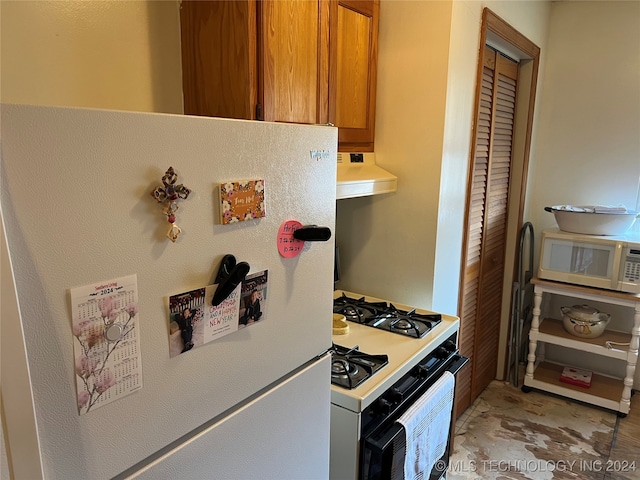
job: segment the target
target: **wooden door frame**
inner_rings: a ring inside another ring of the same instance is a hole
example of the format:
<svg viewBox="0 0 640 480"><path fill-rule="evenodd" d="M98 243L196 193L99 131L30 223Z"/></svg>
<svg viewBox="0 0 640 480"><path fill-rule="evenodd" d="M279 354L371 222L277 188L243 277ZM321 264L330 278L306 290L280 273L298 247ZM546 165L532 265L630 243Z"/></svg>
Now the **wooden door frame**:
<svg viewBox="0 0 640 480"><path fill-rule="evenodd" d="M513 138L512 161L513 166L509 182L509 201L507 219L507 229L501 323L499 345L503 345L508 335L508 326L504 319L509 317L512 285L517 271L517 251L519 244L519 233L523 223L524 209L530 152L538 71L539 65L540 49L534 44L488 8L484 8L482 18L481 35L476 78L477 78L469 164L464 224L468 225L472 183L475 166L475 154L477 143L477 133L482 83L484 53L488 42L498 50L502 51L506 49L508 53L515 52L514 59L519 61L518 92ZM459 313L463 311L464 301L465 262L461 262L458 308ZM502 355L498 351L498 369L504 376L505 364L504 360L506 348ZM462 259L466 258L469 238L465 233L462 244Z"/></svg>

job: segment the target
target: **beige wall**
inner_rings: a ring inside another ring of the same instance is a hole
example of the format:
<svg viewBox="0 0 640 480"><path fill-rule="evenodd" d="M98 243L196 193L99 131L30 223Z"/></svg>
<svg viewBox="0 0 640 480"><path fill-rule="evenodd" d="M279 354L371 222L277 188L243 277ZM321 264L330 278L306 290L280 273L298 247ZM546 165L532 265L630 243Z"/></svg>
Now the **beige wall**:
<svg viewBox="0 0 640 480"><path fill-rule="evenodd" d="M473 107L482 10L486 5L540 47L545 49L550 3L542 1L501 2L381 0L376 138L377 162L399 177L397 193L368 198L338 201L337 234L344 270L340 287L405 303L455 314L457 307L462 231Z"/></svg>
<svg viewBox="0 0 640 480"><path fill-rule="evenodd" d="M376 120L376 162L399 177L397 193L338 201L336 234L341 253L343 279L338 287L419 306L429 306L431 299L431 283L433 275L440 172L444 126L449 38L452 8L452 1L406 1L381 0L380 12L378 86Z"/></svg>
<svg viewBox="0 0 640 480"><path fill-rule="evenodd" d="M572 2L553 3L546 71L540 81L546 86L540 103L535 165L531 172L528 202L529 217L539 233L542 229L556 226L553 215L544 211L544 206L563 204L622 204L635 209L640 176L640 1Z"/></svg>
<svg viewBox="0 0 640 480"><path fill-rule="evenodd" d="M85 107L152 112L183 113L182 100L179 25L179 6L177 0L157 1L21 1L1 0L1 93L3 102Z"/></svg>

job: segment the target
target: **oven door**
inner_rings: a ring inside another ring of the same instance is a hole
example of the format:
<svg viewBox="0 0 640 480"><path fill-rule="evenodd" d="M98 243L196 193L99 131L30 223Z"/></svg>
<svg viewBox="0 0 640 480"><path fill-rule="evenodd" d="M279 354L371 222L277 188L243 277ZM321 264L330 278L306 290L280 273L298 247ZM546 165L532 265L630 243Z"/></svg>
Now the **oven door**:
<svg viewBox="0 0 640 480"><path fill-rule="evenodd" d="M398 415L388 419L370 434L365 436L362 441L360 472L360 478L364 480L402 479L404 475L405 441L405 431L403 426L396 421ZM448 467L453 428L455 421L453 412L451 412L450 434L444 454L435 464L430 474L424 476L425 480L437 480L443 477ZM455 375L469 362L468 358L455 353L441 371L422 386L417 398L427 391L446 370ZM407 405L404 411L411 405Z"/></svg>

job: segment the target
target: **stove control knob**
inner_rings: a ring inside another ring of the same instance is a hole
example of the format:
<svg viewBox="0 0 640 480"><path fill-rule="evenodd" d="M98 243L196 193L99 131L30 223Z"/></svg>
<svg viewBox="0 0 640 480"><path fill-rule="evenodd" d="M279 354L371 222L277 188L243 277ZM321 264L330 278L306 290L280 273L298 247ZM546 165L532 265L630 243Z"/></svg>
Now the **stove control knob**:
<svg viewBox="0 0 640 480"><path fill-rule="evenodd" d="M427 378L429 374L429 369L426 367L422 365L417 365L414 370L412 375L418 378Z"/></svg>
<svg viewBox="0 0 640 480"><path fill-rule="evenodd" d="M396 388L392 388L388 393L387 395L389 399L392 403L397 404L401 403L403 399L403 393L399 390Z"/></svg>
<svg viewBox="0 0 640 480"><path fill-rule="evenodd" d="M444 359L449 356L450 352L449 351L446 347L442 346L440 348L439 346L435 352L436 357L440 359Z"/></svg>
<svg viewBox="0 0 640 480"><path fill-rule="evenodd" d="M444 345L445 348L451 353L456 351L457 350L457 346L455 342L451 340L447 340Z"/></svg>
<svg viewBox="0 0 640 480"><path fill-rule="evenodd" d="M379 415L387 415L390 413L391 409L391 403L385 399L384 398L380 398L375 402L374 407L374 412Z"/></svg>

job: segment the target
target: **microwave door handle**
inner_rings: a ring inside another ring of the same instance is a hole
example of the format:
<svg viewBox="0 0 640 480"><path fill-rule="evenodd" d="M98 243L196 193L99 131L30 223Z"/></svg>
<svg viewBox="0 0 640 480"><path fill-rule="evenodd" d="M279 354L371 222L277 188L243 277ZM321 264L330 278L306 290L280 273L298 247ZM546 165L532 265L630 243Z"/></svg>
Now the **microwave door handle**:
<svg viewBox="0 0 640 480"><path fill-rule="evenodd" d="M613 265L611 279L611 289L617 290L621 287L621 283L622 279L620 277L621 264L623 247L622 243L617 242L613 261Z"/></svg>

